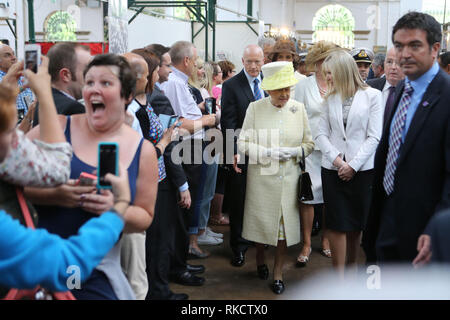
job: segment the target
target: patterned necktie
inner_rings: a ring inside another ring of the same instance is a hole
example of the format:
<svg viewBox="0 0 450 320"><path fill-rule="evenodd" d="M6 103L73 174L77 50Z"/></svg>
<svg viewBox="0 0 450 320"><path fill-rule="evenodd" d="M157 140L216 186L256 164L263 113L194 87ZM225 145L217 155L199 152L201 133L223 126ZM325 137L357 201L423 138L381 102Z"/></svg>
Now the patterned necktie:
<svg viewBox="0 0 450 320"><path fill-rule="evenodd" d="M259 80L257 79L255 79L254 82L254 90L253 90L255 101L256 101L262 98L261 93L259 89L258 82L259 84Z"/></svg>
<svg viewBox="0 0 450 320"><path fill-rule="evenodd" d="M383 125L387 123L389 115L392 110L394 102L395 94L395 87L393 86L392 85L389 89L389 94L386 102L383 120Z"/></svg>
<svg viewBox="0 0 450 320"><path fill-rule="evenodd" d="M405 124L407 113L408 108L411 102L411 97L413 90L412 86L409 82L405 82L405 86L404 91L397 110L394 116L394 121L392 125L392 130L389 139L389 147L387 157L384 177L383 182L383 186L388 196L393 192L394 186L394 177L396 169L397 162L402 141L402 135Z"/></svg>

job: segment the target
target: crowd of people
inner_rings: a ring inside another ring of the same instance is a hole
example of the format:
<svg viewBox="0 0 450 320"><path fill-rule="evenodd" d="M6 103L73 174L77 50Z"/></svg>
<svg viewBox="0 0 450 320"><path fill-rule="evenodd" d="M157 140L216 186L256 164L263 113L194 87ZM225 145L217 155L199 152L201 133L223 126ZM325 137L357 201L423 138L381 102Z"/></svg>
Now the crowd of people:
<svg viewBox="0 0 450 320"><path fill-rule="evenodd" d="M256 246L256 276L266 281L271 271L265 262L266 246L276 247L271 288L276 295L284 292L283 269L287 247L302 242L295 266L307 267L311 253L311 238L318 215L322 221L321 254L329 258L340 280L356 269L361 244L368 263L407 263L417 267L431 261L450 262L444 239L448 237L449 213L438 213L450 207L450 90L449 52L440 53L441 31L439 23L427 14L410 12L399 19L392 30L392 48L376 55L368 48L345 49L329 41L320 41L311 45L306 53L298 53L293 40L264 38L243 48L241 72L229 61L203 61L192 42L178 41L169 48L155 43L121 55L103 54L92 57L86 47L76 43L56 43L46 54L37 73L25 70L8 45L0 45L0 218L0 298L12 288L32 288L39 284L54 291L68 291L66 268L72 264L81 267L81 287L69 289L76 299L186 300L188 294L171 292L169 282L200 287L207 281L200 275L206 271L202 264L191 264L192 259L207 259L210 255L205 246L223 244L223 234L214 232L209 225L229 225L231 266L243 267L249 246ZM97 144L110 141L118 144L119 176L107 175L113 190L80 184L80 174L96 172L98 164ZM311 178L312 199L298 201L301 163ZM20 204L22 193L39 230L25 229Z"/></svg>

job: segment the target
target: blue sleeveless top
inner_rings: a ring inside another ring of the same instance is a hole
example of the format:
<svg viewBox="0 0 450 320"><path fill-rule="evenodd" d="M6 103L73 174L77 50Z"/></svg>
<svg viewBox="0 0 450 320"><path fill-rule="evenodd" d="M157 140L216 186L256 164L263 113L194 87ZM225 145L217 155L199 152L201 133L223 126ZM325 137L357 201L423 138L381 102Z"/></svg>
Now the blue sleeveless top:
<svg viewBox="0 0 450 320"><path fill-rule="evenodd" d="M39 227L44 228L51 233L58 234L64 239L76 234L81 226L90 219L98 215L85 211L79 207L75 208L70 208L55 206L47 206L35 205L36 208L39 214ZM138 175L140 154L143 141L143 138L141 140L134 157L128 169L129 183L131 194L131 203L134 203L134 200L136 192L136 183ZM92 173L96 168L85 163L78 158L74 152L71 162L71 170L70 179L78 179L81 172ZM65 132L67 142L71 144L70 128L71 118L67 116L67 122Z"/></svg>

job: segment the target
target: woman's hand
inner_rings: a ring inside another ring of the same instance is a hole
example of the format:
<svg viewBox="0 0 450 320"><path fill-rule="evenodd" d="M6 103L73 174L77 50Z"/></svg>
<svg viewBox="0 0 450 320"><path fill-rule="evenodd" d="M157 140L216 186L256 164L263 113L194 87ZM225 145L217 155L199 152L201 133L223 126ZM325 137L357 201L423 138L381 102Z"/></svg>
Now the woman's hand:
<svg viewBox="0 0 450 320"><path fill-rule="evenodd" d="M24 74L28 82L27 86L32 89L35 94L39 97L44 94L51 94L51 77L48 72L48 66L49 60L46 56L42 56L42 60L37 73L35 73L29 69L25 70Z"/></svg>
<svg viewBox="0 0 450 320"><path fill-rule="evenodd" d="M175 125L172 126L165 130L163 135L159 142L158 142L156 146L160 148L161 154L163 154L167 145L171 143L172 141L176 140L176 136L178 135L178 128L175 128Z"/></svg>
<svg viewBox="0 0 450 320"><path fill-rule="evenodd" d="M9 68L9 69L7 73L3 78L0 84L10 90L16 91L16 96L19 92L18 81L23 74L23 69L24 63L23 61L19 61L15 63Z"/></svg>
<svg viewBox="0 0 450 320"><path fill-rule="evenodd" d="M56 193L58 200L58 205L71 208L82 207L83 203L83 195L92 193L96 190L95 186L76 186L76 180L70 179L67 184L60 185L56 189Z"/></svg>
<svg viewBox="0 0 450 320"><path fill-rule="evenodd" d="M128 172L120 162L119 164L119 176L116 176L110 173L106 174L105 180L111 183L112 187L112 192L114 196L114 209L121 214L124 215L131 201L131 194L129 185Z"/></svg>
<svg viewBox="0 0 450 320"><path fill-rule="evenodd" d="M348 181L352 179L356 172L355 171L348 163L344 162L344 164L339 167L338 174L339 178L344 181Z"/></svg>
<svg viewBox="0 0 450 320"><path fill-rule="evenodd" d="M114 205L114 198L113 193L109 190L101 189L100 194L92 193L81 194L81 200L80 206L83 210L99 215L111 209Z"/></svg>

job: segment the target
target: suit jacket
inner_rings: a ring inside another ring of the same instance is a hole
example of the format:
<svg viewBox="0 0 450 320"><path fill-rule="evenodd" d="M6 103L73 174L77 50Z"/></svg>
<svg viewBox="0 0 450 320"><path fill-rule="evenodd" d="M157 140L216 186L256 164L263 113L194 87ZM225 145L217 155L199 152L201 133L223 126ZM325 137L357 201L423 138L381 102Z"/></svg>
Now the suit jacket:
<svg viewBox="0 0 450 320"><path fill-rule="evenodd" d="M166 148L164 154L164 160L166 168L166 172L169 178L176 187L178 188L187 182L187 178L183 168L181 164L177 164L173 163L171 156L171 152L178 142L171 142ZM147 94L147 99L150 104L157 115L161 114L174 115L174 111L169 100L160 89L155 86L153 91L151 95Z"/></svg>
<svg viewBox="0 0 450 320"><path fill-rule="evenodd" d="M394 217L397 246L402 259L412 261L417 254L417 239L423 233L428 222L436 211L450 206L450 110L449 106L450 96L450 77L440 70L428 87L413 118L400 152L394 179L394 190L391 195L394 206L393 211L388 213ZM383 181L389 144L389 134L390 126L386 125L375 156L375 160L372 203L367 225L363 240L363 244L368 261L371 262L375 260L375 247L380 225L380 218L386 196L383 186ZM393 111L389 115L387 124L391 122L404 90L404 81L397 86Z"/></svg>
<svg viewBox="0 0 450 320"><path fill-rule="evenodd" d="M360 89L355 94L348 116L346 128L344 129L341 97L336 94L329 97L325 104L320 120L318 129L314 138L319 147L322 152L322 166L328 169L338 169L333 166L333 162L339 154L345 157L346 162L356 171L368 170L373 168L375 152L381 137L383 109L382 104L381 92L372 88L368 88L364 90Z"/></svg>
<svg viewBox="0 0 450 320"><path fill-rule="evenodd" d="M85 113L85 109L84 105L75 100L72 99L63 94L61 91L52 87L52 93L57 112L58 114L67 115ZM33 123L33 126L37 126L39 123L39 118L38 113L39 109L39 105L36 105Z"/></svg>
<svg viewBox="0 0 450 320"><path fill-rule="evenodd" d="M386 81L386 77L380 77L382 78L377 78L368 80L366 83L373 88L377 89L381 91L382 91L385 85Z"/></svg>
<svg viewBox="0 0 450 320"><path fill-rule="evenodd" d="M222 87L221 110L221 127L224 138L224 155L228 157L225 159L226 163L233 163L233 155L237 153L237 137L235 134L234 138L230 136L226 136L226 129L241 129L243 124L248 106L251 102L255 101L252 89L249 84L243 68L241 72L223 83ZM231 151L227 153L226 149L227 141L233 138L234 147L232 155ZM263 95L267 96L266 91Z"/></svg>

